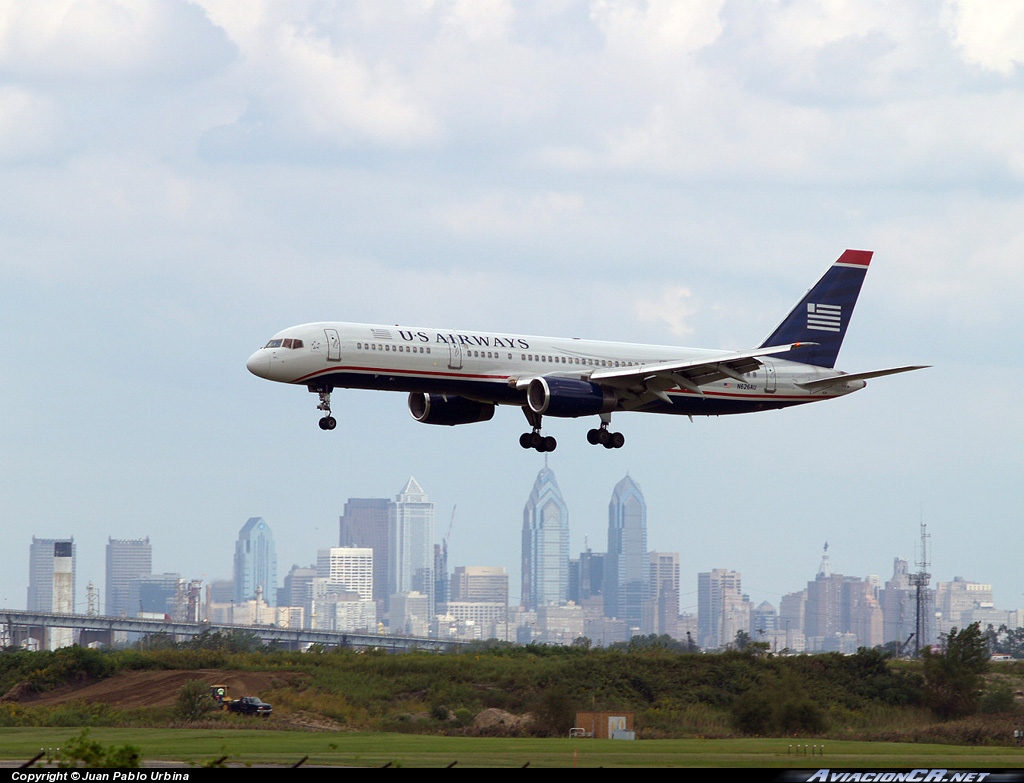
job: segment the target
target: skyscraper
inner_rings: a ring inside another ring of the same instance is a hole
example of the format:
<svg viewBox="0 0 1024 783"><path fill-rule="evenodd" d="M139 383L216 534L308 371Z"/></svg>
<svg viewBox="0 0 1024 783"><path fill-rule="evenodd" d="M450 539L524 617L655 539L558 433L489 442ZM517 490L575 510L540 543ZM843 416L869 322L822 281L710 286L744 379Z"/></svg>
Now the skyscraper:
<svg viewBox="0 0 1024 783"><path fill-rule="evenodd" d="M615 486L609 505L608 548L606 564L604 597L605 601L605 616L618 618L625 621L629 630L639 633L644 625L644 608L650 594L650 565L647 553L646 524L646 504L639 486L628 474Z"/></svg>
<svg viewBox="0 0 1024 783"><path fill-rule="evenodd" d="M567 602L568 588L569 541L568 510L552 471L545 465L538 475L523 512L522 546L522 605L529 610L548 605L559 605Z"/></svg>
<svg viewBox="0 0 1024 783"><path fill-rule="evenodd" d="M28 611L48 612L57 611L54 599L54 582L55 548L59 543L62 552L67 552L71 559L71 601L73 607L74 599L75 577L74 564L76 549L73 538L63 539L39 539L33 536L30 548L29 579L26 607Z"/></svg>
<svg viewBox="0 0 1024 783"><path fill-rule="evenodd" d="M106 550L106 577L104 614L111 616L135 616L140 607L130 605L130 593L129 584L132 579L144 576L152 573L152 549L149 538L135 539L121 540L109 538Z"/></svg>
<svg viewBox="0 0 1024 783"><path fill-rule="evenodd" d="M373 597L382 612L389 594L388 565L389 508L391 501L386 498L349 498L345 504L343 514L339 519L339 547L365 547L373 550Z"/></svg>
<svg viewBox="0 0 1024 783"><path fill-rule="evenodd" d="M733 642L738 630L749 630L749 603L742 594L740 573L723 569L711 569L713 571L698 573L698 629L699 645L708 650L717 649Z"/></svg>
<svg viewBox="0 0 1024 783"><path fill-rule="evenodd" d="M434 536L435 516L434 505L414 478L410 478L405 487L397 496L394 503L389 504L389 594L393 595L413 592L418 592L427 597L429 612L434 610Z"/></svg>
<svg viewBox="0 0 1024 783"><path fill-rule="evenodd" d="M649 552L652 613L652 627L646 630L659 635L666 634L674 638L680 638L679 623L680 589L680 555L676 553Z"/></svg>
<svg viewBox="0 0 1024 783"><path fill-rule="evenodd" d="M357 594L360 600L371 601L372 595L373 550L368 548L344 547L334 547L328 550L319 550L318 555L318 576L327 578L329 584L337 586L345 592Z"/></svg>
<svg viewBox="0 0 1024 783"><path fill-rule="evenodd" d="M234 603L243 603L257 598L257 592L261 591L263 601L269 606L276 606L277 590L277 557L271 530L262 518L254 517L249 519L241 529L236 544L234 563Z"/></svg>
<svg viewBox="0 0 1024 783"><path fill-rule="evenodd" d="M508 604L509 578L505 566L457 566L451 578L451 600L459 602L487 602Z"/></svg>

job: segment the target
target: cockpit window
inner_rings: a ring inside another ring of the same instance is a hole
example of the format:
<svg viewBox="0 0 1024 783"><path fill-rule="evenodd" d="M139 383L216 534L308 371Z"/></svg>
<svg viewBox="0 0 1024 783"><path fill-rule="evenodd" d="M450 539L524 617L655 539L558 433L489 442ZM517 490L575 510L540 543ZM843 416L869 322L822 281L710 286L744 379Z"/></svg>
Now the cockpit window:
<svg viewBox="0 0 1024 783"><path fill-rule="evenodd" d="M283 341L280 339L272 339L263 347L268 348L272 348L281 347Z"/></svg>
<svg viewBox="0 0 1024 783"><path fill-rule="evenodd" d="M263 347L268 348L276 348L281 347L289 349L297 349L302 348L304 344L301 339L287 338L281 339L280 338L271 340Z"/></svg>

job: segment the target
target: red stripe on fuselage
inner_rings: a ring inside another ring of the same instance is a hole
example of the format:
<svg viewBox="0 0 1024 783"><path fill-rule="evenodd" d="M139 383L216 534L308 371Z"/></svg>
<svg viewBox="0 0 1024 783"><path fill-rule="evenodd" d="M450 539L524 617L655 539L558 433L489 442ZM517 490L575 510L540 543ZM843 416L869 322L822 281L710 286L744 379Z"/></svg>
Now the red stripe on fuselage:
<svg viewBox="0 0 1024 783"><path fill-rule="evenodd" d="M374 368L347 366L338 366L319 370L296 379L290 383L305 384L310 380L321 376L342 372L365 375L399 375L410 377L443 378L507 382L509 375L493 375L452 372L442 372L388 368ZM749 394L711 390L706 390L703 395L677 387L666 391L670 395L695 398L710 397L740 400L780 400L806 402L825 398L830 395L813 396L809 395L795 396L763 393L757 394Z"/></svg>

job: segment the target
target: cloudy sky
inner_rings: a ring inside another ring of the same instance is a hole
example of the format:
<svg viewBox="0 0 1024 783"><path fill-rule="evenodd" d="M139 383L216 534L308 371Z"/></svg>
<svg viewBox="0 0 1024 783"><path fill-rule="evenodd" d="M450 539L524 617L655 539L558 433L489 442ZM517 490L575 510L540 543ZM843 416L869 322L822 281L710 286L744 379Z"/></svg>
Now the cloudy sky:
<svg viewBox="0 0 1024 783"><path fill-rule="evenodd" d="M0 595L6 608L25 607L30 538L75 536L80 610L90 581L102 592L106 538L151 537L155 569L207 580L230 577L234 540L248 516L264 516L277 540L281 574L337 541L337 520L347 497L393 497L413 475L437 504L437 537L448 535L451 564L507 565L518 596L521 511L545 457L517 446L526 419L512 407L483 424L437 429L411 420L404 395L340 390L333 397L338 429L320 432L315 395L252 377L243 366L248 355L282 327L315 320L344 320L738 349L756 346L844 248L876 251L839 366L852 372L919 362L933 369L877 380L851 398L774 413L704 420L622 413L615 421L627 445L614 453L585 443L586 420L547 420L560 445L549 459L570 508L572 550L606 548L607 504L614 484L628 472L645 490L650 548L682 554L685 610L696 610L696 573L718 567L739 570L752 600L774 602L814 578L826 540L834 572L889 577L895 556L918 559L919 523L927 523L933 579L991 582L999 609L1024 607L1021 530L1024 358L1019 301L1024 285L1024 10L1010 0L711 0L624 2L605 0L409 0L405 2L2 0L0 4L0 314L5 346L0 374L1 510Z"/></svg>

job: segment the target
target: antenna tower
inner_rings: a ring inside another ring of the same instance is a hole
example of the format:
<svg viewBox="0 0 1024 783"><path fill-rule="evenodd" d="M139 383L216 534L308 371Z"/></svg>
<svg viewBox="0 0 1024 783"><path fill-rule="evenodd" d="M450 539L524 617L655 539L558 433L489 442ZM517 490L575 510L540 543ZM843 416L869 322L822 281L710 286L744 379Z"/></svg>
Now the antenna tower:
<svg viewBox="0 0 1024 783"><path fill-rule="evenodd" d="M931 535L926 532L927 525L921 521L920 526L921 538L917 573L910 574L910 583L915 589L915 612L916 610L914 657L918 657L920 649L925 642L926 634L928 592L927 590L931 576L929 572L930 564L928 557L928 547Z"/></svg>

